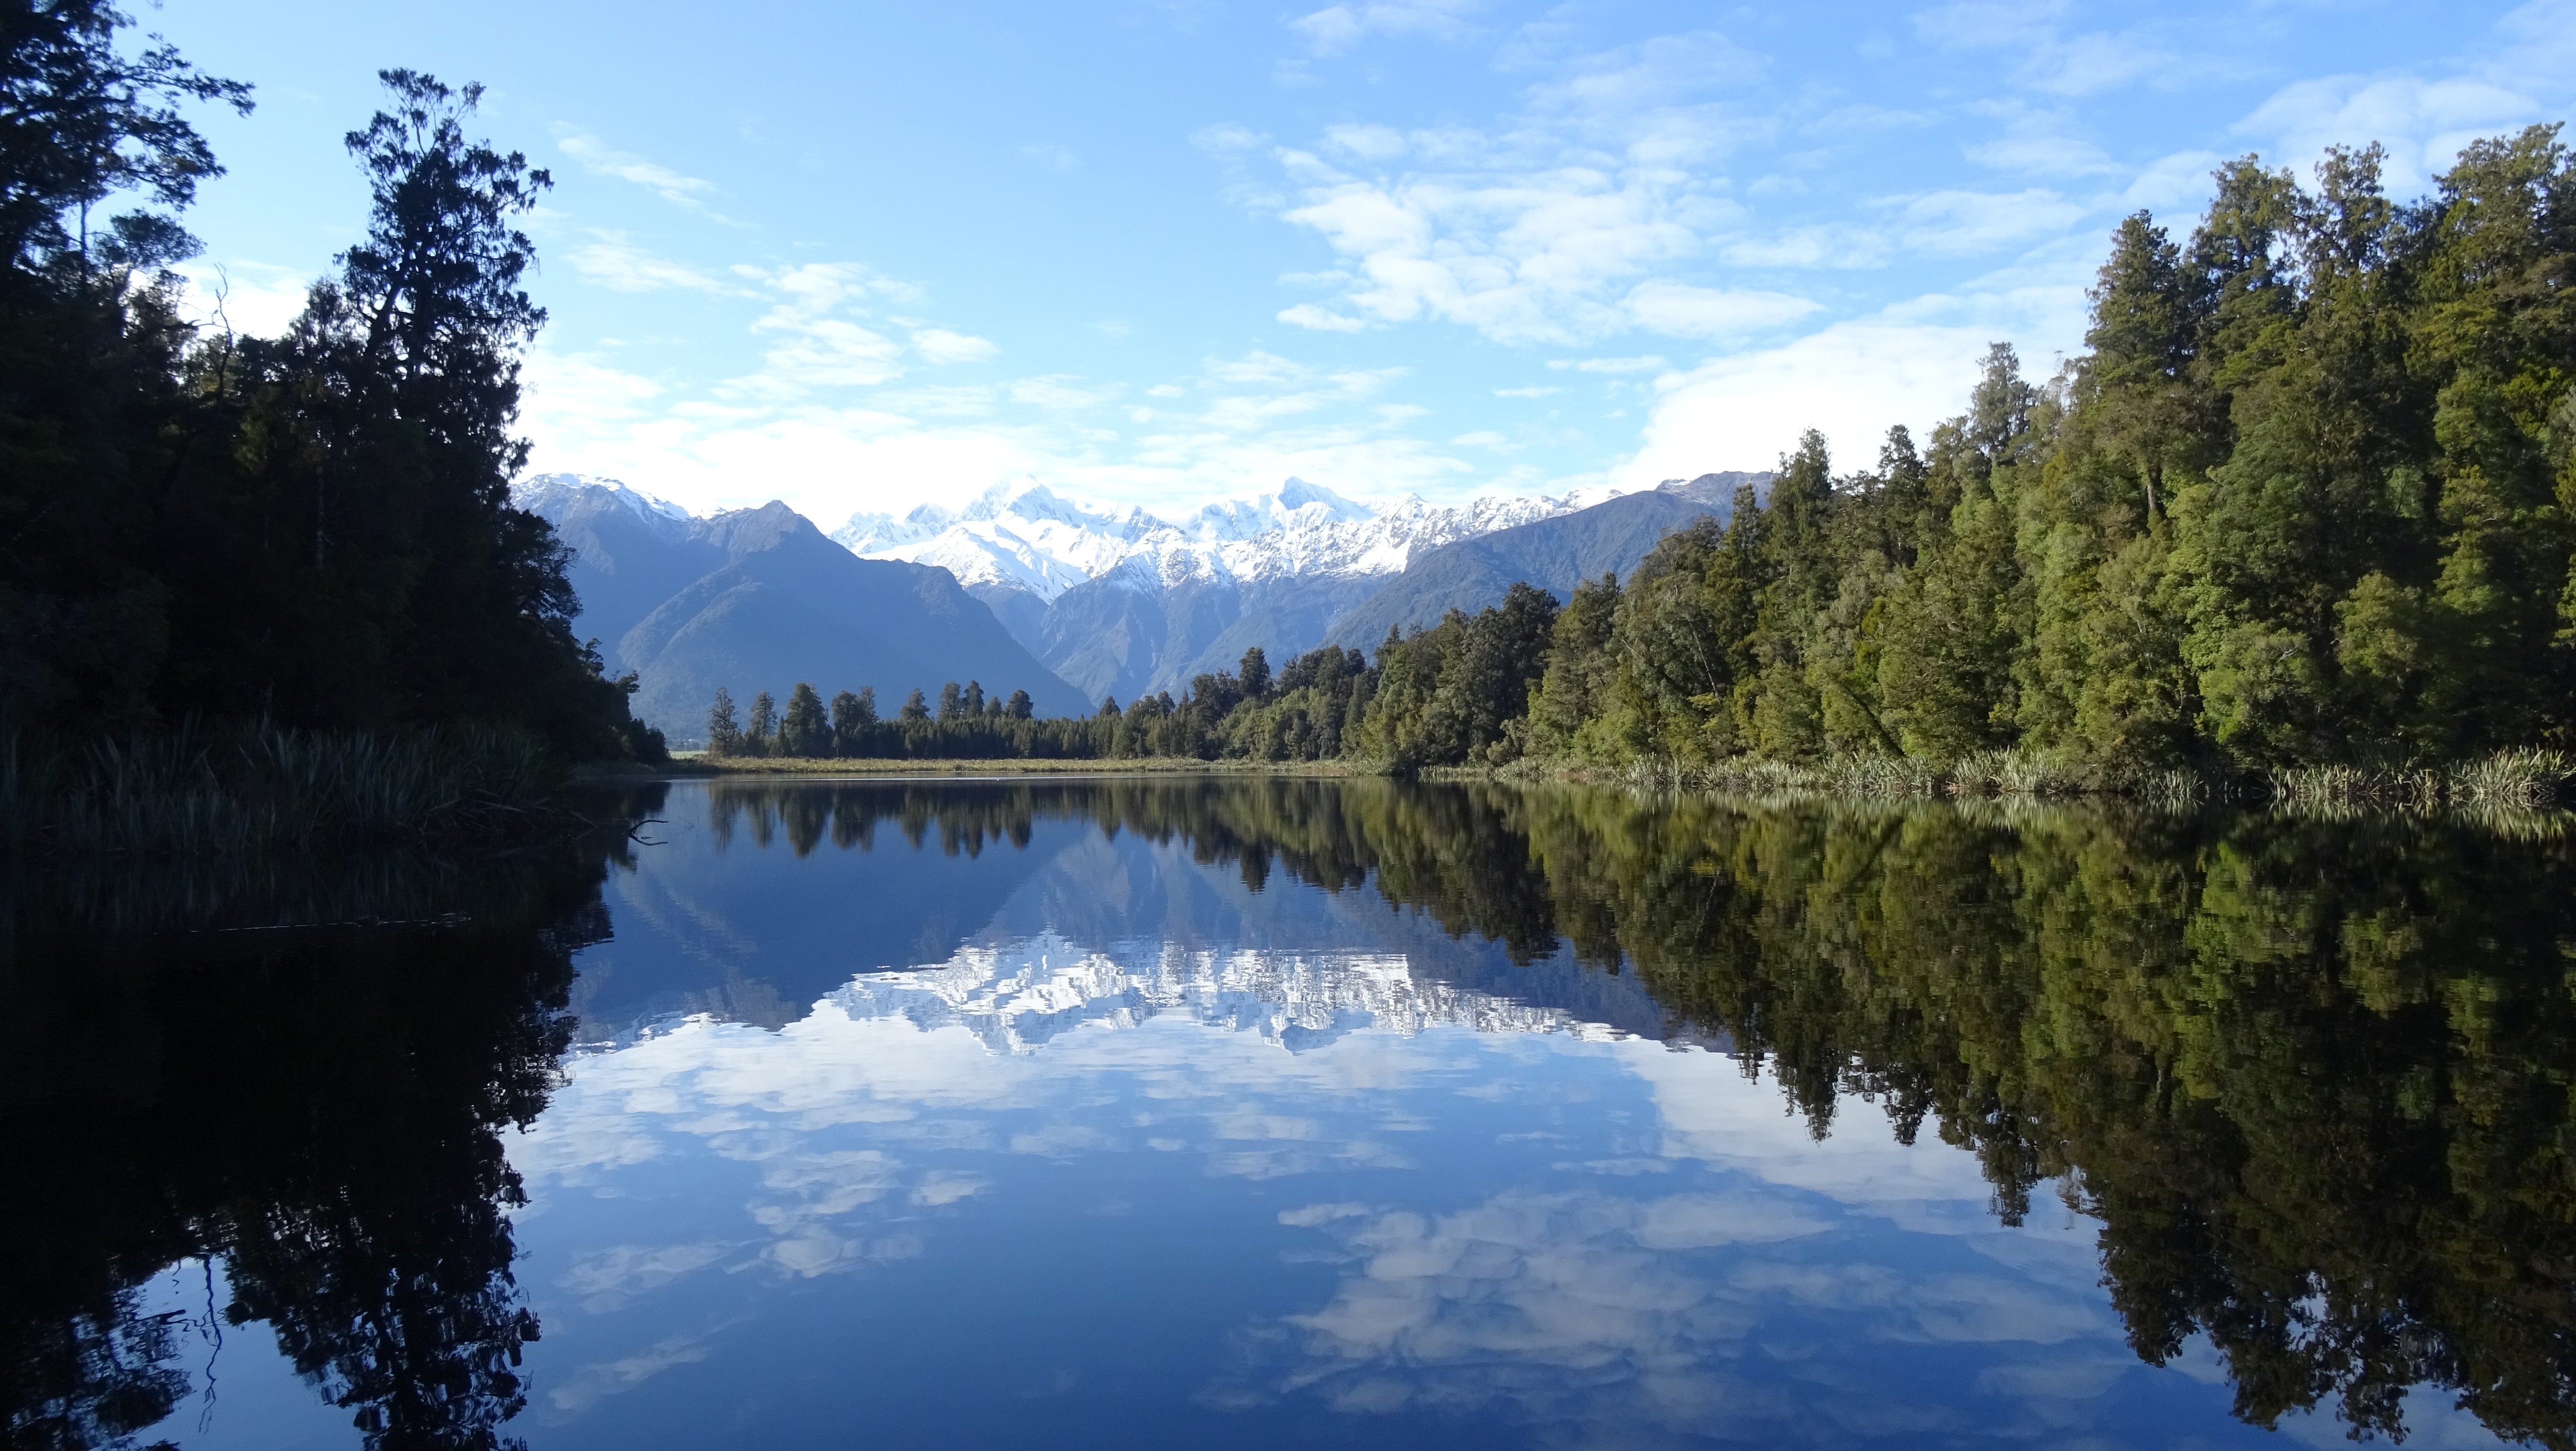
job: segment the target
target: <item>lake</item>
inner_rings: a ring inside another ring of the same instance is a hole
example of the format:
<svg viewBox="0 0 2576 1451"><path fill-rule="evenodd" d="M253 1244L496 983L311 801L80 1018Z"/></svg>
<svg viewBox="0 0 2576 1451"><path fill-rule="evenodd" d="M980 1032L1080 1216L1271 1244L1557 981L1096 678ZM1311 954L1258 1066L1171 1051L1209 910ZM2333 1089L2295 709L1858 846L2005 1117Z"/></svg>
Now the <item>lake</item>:
<svg viewBox="0 0 2576 1451"><path fill-rule="evenodd" d="M1166 777L987 781L691 781L634 792L635 836L510 857L58 867L6 880L7 1388L13 1446L1036 1446L2339 1445L2356 1429L2422 1446L2576 1445L2576 863L2559 817L2318 819L2038 805L1657 799L1577 788Z"/></svg>

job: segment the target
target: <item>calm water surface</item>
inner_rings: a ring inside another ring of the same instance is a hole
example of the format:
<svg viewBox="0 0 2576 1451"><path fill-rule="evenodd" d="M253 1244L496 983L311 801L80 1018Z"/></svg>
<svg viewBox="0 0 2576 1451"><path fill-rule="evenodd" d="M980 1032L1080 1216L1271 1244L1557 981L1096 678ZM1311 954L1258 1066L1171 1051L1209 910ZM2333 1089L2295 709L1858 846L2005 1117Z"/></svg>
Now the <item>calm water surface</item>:
<svg viewBox="0 0 2576 1451"><path fill-rule="evenodd" d="M2550 822L2317 823L1941 806L1870 810L1458 786L1161 781L681 784L639 840L571 857L26 877L10 898L8 1395L14 1446L1036 1446L2329 1445L2360 1428L2420 1445L2576 1444L2576 1051L2576 869Z"/></svg>

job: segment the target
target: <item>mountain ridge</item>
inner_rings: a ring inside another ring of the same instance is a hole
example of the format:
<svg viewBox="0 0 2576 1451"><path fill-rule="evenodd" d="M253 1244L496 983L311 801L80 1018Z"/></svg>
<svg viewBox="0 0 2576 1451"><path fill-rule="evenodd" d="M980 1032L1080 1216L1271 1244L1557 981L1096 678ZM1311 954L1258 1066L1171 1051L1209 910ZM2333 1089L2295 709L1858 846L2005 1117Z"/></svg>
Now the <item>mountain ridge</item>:
<svg viewBox="0 0 2576 1451"><path fill-rule="evenodd" d="M1087 714L1091 702L1027 651L992 612L943 568L854 556L781 501L698 519L620 485L567 474L530 479L513 493L521 506L549 518L574 554L569 574L582 604L575 633L598 639L609 672L640 675L632 711L683 747L703 740L709 702L720 685L744 703L762 689L781 697L800 680L824 693L873 687L882 712L891 715L911 689L934 695L946 681L978 680L997 693L1024 688L1043 714Z"/></svg>

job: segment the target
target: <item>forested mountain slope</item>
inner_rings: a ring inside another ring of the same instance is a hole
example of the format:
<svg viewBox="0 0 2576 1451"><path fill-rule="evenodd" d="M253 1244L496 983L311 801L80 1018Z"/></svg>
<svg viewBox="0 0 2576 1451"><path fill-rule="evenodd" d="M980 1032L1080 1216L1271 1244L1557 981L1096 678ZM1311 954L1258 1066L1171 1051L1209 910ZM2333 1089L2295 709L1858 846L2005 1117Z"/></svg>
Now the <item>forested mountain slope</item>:
<svg viewBox="0 0 2576 1451"><path fill-rule="evenodd" d="M1513 583L1528 583L1566 599L1578 584L1611 573L1629 575L1664 535L1708 514L1723 519L1731 505L1717 485L1731 489L1739 476L1706 475L1689 483L1618 497L1579 511L1443 546L1413 560L1400 575L1334 621L1324 639L1327 644L1373 648L1393 629L1429 629L1452 609L1470 613L1498 603ZM1743 475L1742 482L1758 482L1768 475Z"/></svg>

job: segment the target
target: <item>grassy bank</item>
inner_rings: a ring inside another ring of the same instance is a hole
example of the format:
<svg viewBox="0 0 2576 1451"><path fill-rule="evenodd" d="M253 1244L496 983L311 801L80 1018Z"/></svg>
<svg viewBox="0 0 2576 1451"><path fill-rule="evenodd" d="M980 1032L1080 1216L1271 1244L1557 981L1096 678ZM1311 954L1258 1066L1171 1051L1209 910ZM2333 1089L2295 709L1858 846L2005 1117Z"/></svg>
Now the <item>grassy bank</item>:
<svg viewBox="0 0 2576 1451"><path fill-rule="evenodd" d="M195 855L523 839L585 825L556 799L563 778L538 740L524 731L442 726L398 733L329 733L257 725L228 730L192 728L73 746L51 746L18 738L0 742L0 849L21 854Z"/></svg>

